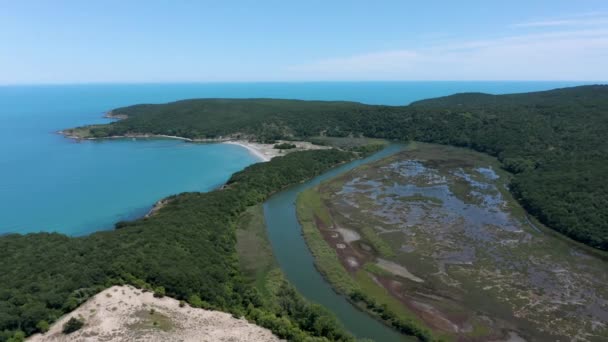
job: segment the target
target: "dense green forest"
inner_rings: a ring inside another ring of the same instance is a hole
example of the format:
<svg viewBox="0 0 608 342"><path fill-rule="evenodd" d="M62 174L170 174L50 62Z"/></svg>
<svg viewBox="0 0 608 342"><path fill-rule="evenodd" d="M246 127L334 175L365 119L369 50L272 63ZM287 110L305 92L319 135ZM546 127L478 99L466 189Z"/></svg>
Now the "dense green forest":
<svg viewBox="0 0 608 342"><path fill-rule="evenodd" d="M107 125L88 126L92 129L85 133L95 137L103 137L133 133L144 133L172 135L190 138L214 139L236 134L251 135L262 140L274 140L291 136L303 137L317 135L323 130L330 136L345 136L353 130L353 112L358 113L363 119L368 112L377 112L378 107L351 102L336 102L262 99L205 99L203 100L186 100L160 105L138 105L116 109L111 112L117 115L125 115L129 118Z"/></svg>
<svg viewBox="0 0 608 342"><path fill-rule="evenodd" d="M74 238L58 234L43 233L22 235L14 234L0 237L0 341L6 341L15 336L37 332L102 289L111 285L128 283L187 301L193 306L221 310L245 317L271 330L279 337L297 341L323 340L349 341L354 340L324 308L305 302L286 281L277 281L276 300L270 306L257 289L243 278L236 251L236 224L248 206L260 203L273 193L287 186L312 177L335 165L354 158L355 153L334 150L300 151L270 161L253 165L233 175L224 189L206 193L185 193L170 197L169 203L151 217L118 224L115 230L98 232L85 237Z"/></svg>
<svg viewBox="0 0 608 342"><path fill-rule="evenodd" d="M585 86L543 92L496 96L480 94L464 94L413 103L417 111L427 109L450 118L436 125L427 125L430 129L416 139L467 147L496 156L506 169L516 174L510 186L516 197L528 211L546 225L574 239L604 250L608 250L608 184L604 181L608 171L608 86Z"/></svg>
<svg viewBox="0 0 608 342"><path fill-rule="evenodd" d="M305 139L317 142L332 141L327 137L361 136L402 140L415 140L469 147L498 157L504 167L516 174L510 188L528 211L550 227L594 247L608 250L608 187L603 179L608 172L608 86L587 86L533 93L509 95L463 94L417 102L407 106L375 106L349 102L333 102L255 99L229 100L189 100L160 105L140 105L116 109L113 113L127 115L126 119L109 124L84 127L65 132L85 137L102 137L133 134L166 134L198 139L243 136L266 141L278 139ZM167 295L190 302L193 306L218 309L245 316L270 329L281 337L297 341L312 338L348 341L352 339L325 311L304 301L285 283L276 292L280 298L272 305L266 304L256 287L243 279L235 249L235 224L247 207L262 202L271 194L286 186L311 177L336 164L354 158L354 153L331 150L294 153L252 166L234 175L223 190L206 193L187 193L173 196L169 204L152 217L117 224L117 229L76 238L47 233L0 236L0 342L16 334L36 332L105 287L115 284L129 283L152 290L163 286Z"/></svg>
<svg viewBox="0 0 608 342"><path fill-rule="evenodd" d="M107 125L90 126L71 132L86 137L98 137L143 133L174 135L198 139L243 135L263 140L298 138L309 139L315 136L359 136L403 140L414 140L468 147L497 157L506 169L516 174L511 186L512 191L529 212L546 225L572 238L597 248L608 250L608 184L603 180L608 171L608 143L605 137L608 132L608 86L597 85L559 89L550 91L507 95L492 95L476 93L461 94L416 102L408 106L375 106L349 102L339 102L251 99L213 99L187 100L159 105L139 105L115 109L113 113L128 115L127 119Z"/></svg>

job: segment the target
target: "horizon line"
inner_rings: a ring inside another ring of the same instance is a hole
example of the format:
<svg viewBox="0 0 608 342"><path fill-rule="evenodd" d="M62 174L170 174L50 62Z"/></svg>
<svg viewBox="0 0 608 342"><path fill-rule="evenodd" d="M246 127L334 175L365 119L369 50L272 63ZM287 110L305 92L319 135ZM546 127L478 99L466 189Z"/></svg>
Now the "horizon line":
<svg viewBox="0 0 608 342"><path fill-rule="evenodd" d="M311 80L273 81L103 81L81 82L34 83L0 83L0 87L23 86L67 86L90 85L156 85L201 84L282 84L287 83L291 84L324 83L424 83L439 83L443 82L447 83L460 82L485 83L494 82L502 82L507 83L520 82L539 83L543 82L558 83L583 83L599 85L608 85L608 80L519 80L515 79L493 80L453 80L448 79L444 80Z"/></svg>

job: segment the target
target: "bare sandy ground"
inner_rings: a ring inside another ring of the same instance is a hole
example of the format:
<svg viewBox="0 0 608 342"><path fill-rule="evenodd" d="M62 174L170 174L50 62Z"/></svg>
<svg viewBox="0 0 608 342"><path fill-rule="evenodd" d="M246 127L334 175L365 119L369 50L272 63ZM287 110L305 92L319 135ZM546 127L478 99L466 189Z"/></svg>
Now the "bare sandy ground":
<svg viewBox="0 0 608 342"><path fill-rule="evenodd" d="M405 267L401 265L385 259L377 258L377 262L376 265L386 271L401 277L409 279L415 282L420 282L421 284L424 280L416 276L410 272Z"/></svg>
<svg viewBox="0 0 608 342"><path fill-rule="evenodd" d="M296 151L321 149L327 149L331 147L315 145L309 142L299 141L278 141L274 144L266 144L244 140L230 140L223 143L238 145L248 150L253 155L264 162L270 161L272 158ZM287 150L274 149L274 145L284 143L284 142L296 145L296 148Z"/></svg>
<svg viewBox="0 0 608 342"><path fill-rule="evenodd" d="M151 292L144 293L140 290L130 286L114 286L98 294L72 312L58 320L47 333L34 335L27 340L32 342L105 341L109 342L122 341L199 341L254 342L281 341L268 330L250 323L243 319L237 319L226 313L193 308L187 305L180 307L177 300L170 298L154 298ZM63 325L72 317L79 317L85 320L85 327L67 336L61 332Z"/></svg>
<svg viewBox="0 0 608 342"><path fill-rule="evenodd" d="M353 230L337 226L336 229L340 234L345 242L349 244L353 242L357 241L361 239L359 233Z"/></svg>

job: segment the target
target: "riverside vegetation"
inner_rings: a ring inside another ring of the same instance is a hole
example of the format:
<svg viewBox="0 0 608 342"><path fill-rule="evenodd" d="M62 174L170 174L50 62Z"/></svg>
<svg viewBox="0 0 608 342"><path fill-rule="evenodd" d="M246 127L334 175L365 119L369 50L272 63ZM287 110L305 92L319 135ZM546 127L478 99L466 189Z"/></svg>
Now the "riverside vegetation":
<svg viewBox="0 0 608 342"><path fill-rule="evenodd" d="M310 249L315 258L315 264L317 268L339 293L346 295L351 301L398 331L404 334L413 336L422 341L429 341L433 340L429 329L413 315L377 290L378 286L373 284L373 281L365 282L360 276L352 277L341 263L339 255L325 242L320 230L332 224L331 216L314 189L309 189L300 194L297 201L297 215L302 227L303 234Z"/></svg>
<svg viewBox="0 0 608 342"><path fill-rule="evenodd" d="M237 243L236 247L243 276L245 282L252 285L257 290L264 305L271 308L273 312L278 312L281 316L290 317L305 325L314 325L318 335L323 336L332 341L355 341L351 335L343 331L333 315L321 305L309 303L300 296L295 289L286 279L276 261L267 234L262 205L257 205L249 208L240 218L237 225ZM254 318L264 313L258 310L252 313ZM257 322L263 322L264 318L258 318Z"/></svg>
<svg viewBox="0 0 608 342"><path fill-rule="evenodd" d="M124 118L111 124L87 126L65 131L67 135L90 138L144 134L170 135L196 139L250 138L265 141L338 137L369 137L402 140L415 140L468 147L498 157L503 167L516 174L509 187L530 213L552 228L596 248L608 249L608 189L603 177L608 173L608 143L603 136L608 130L608 86L586 86L544 92L509 95L464 94L417 102L407 106L373 106L360 103L255 99L235 100L210 99L180 101L162 105L140 105L116 109L112 112ZM347 340L352 339L320 309L303 302L289 290L275 291L278 301L266 301L260 293L271 288L244 279L236 248L235 224L248 206L259 204L273 192L321 173L325 169L354 157L353 152L323 150L295 153L250 167L232 177L225 189L208 193L187 193L171 197L169 203L154 216L120 224L118 229L76 238L46 233L2 236L0 242L0 341L33 333L102 289L114 284L129 283L188 301L194 306L212 308L243 315L270 329L280 337L296 340L310 338ZM363 152L369 148L354 148Z"/></svg>

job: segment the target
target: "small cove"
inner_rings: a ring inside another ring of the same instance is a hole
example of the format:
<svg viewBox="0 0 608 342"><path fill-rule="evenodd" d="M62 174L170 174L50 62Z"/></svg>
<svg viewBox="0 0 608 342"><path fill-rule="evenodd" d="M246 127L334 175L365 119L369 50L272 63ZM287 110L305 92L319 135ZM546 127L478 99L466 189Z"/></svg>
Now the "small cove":
<svg viewBox="0 0 608 342"><path fill-rule="evenodd" d="M140 103L161 103L190 98L289 98L307 100L346 100L374 104L401 105L426 98L467 91L479 91L498 94L549 89L583 84L579 82L309 82L305 83L212 83L156 84L102 84L15 86L0 86L0 234L55 231L73 235L87 234L93 231L112 228L116 221L132 219L144 215L158 199L184 191L209 191L225 182L231 174L257 161L243 149L234 146L210 145L194 145L172 140L105 141L77 143L54 133L60 130L83 125L110 122L102 115L113 108Z"/></svg>
<svg viewBox="0 0 608 342"><path fill-rule="evenodd" d="M35 159L24 165L10 166L3 170L3 177L12 181L1 187L0 206L12 209L4 213L0 225L0 233L48 231L54 231L77 236L105 229L111 229L117 221L134 219L145 215L156 201L173 194L189 191L210 191L226 182L230 175L257 161L248 151L238 146L225 144L195 144L169 139L122 139L109 141L87 141L79 142L69 141L46 147L48 154ZM66 139L57 135L56 139Z"/></svg>

